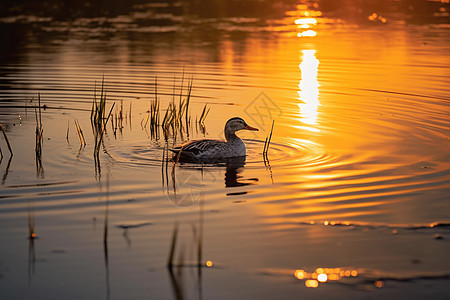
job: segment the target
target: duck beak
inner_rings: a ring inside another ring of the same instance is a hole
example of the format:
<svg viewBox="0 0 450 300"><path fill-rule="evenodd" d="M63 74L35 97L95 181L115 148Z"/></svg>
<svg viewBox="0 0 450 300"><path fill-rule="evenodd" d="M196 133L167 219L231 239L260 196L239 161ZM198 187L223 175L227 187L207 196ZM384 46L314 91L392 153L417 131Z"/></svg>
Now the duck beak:
<svg viewBox="0 0 450 300"><path fill-rule="evenodd" d="M248 125L246 125L245 129L247 130L256 131L260 131L256 128L252 127Z"/></svg>

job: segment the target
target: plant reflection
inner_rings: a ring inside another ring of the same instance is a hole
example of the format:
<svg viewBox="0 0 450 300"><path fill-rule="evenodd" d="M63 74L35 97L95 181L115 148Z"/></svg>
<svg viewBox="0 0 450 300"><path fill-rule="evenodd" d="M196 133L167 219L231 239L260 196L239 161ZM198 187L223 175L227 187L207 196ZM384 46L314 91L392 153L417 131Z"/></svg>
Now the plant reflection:
<svg viewBox="0 0 450 300"><path fill-rule="evenodd" d="M109 172L106 181L106 197L105 208L104 223L103 240L104 252L105 272L105 276L106 296L106 300L110 299L110 277L109 266L108 245L108 240L109 208L109 199L110 181L110 177Z"/></svg>
<svg viewBox="0 0 450 300"><path fill-rule="evenodd" d="M5 171L2 178L2 185L4 185L6 181L9 171L10 165L11 165L12 157L14 156L10 156L8 161L6 165ZM1 157L0 162L0 166L3 160L3 157Z"/></svg>
<svg viewBox="0 0 450 300"><path fill-rule="evenodd" d="M258 181L258 178L254 178L246 179L246 181L244 181L240 180L244 177L238 174L242 172L242 168L245 164L245 157L239 157L234 159L230 160L226 163L225 182L225 187L235 187L251 185Z"/></svg>
<svg viewBox="0 0 450 300"><path fill-rule="evenodd" d="M178 222L175 223L168 255L167 267L172 288L176 299L184 299L184 295L185 295L183 286L184 278L184 268L197 268L197 275L196 279L197 285L198 300L203 298L202 285L202 270L205 266L209 268L212 267L212 262L209 260L203 264L203 235L204 213L204 204L202 200L199 203L198 227L194 224L192 224L193 239L195 251L193 251L197 254L197 258L196 262L188 263L185 262L185 249L183 246L179 251L178 262L174 263L175 254L177 250L177 246L179 231L179 226Z"/></svg>
<svg viewBox="0 0 450 300"><path fill-rule="evenodd" d="M34 243L37 238L37 236L35 232L35 214L34 209L33 207L29 207L28 212L28 232L29 230L28 237L28 278L30 283L35 271L35 264L36 260L35 247L35 243Z"/></svg>

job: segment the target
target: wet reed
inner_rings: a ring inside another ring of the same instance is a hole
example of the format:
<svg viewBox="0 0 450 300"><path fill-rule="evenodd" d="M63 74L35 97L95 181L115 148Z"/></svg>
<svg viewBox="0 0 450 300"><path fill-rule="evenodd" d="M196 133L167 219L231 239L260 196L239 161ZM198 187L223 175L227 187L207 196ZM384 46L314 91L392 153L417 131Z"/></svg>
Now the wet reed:
<svg viewBox="0 0 450 300"><path fill-rule="evenodd" d="M66 139L69 144L69 129L70 123L68 119L68 124L66 134Z"/></svg>
<svg viewBox="0 0 450 300"><path fill-rule="evenodd" d="M37 157L41 157L42 153L43 135L42 117L41 113L40 94L39 92L38 94L38 108L37 110L35 106L36 127L36 138L35 149L36 155Z"/></svg>
<svg viewBox="0 0 450 300"><path fill-rule="evenodd" d="M124 119L123 104L123 100L121 100L121 104L120 107L116 107L114 114L114 117L111 117L111 125L114 136L116 137L117 131L118 129L121 134L124 127L123 124ZM106 122L105 125L103 126L106 126Z"/></svg>
<svg viewBox="0 0 450 300"><path fill-rule="evenodd" d="M210 108L207 109L207 105L206 103L203 109L202 113L199 120L198 119L198 123L201 125L204 125L204 121L205 121L208 114L210 110Z"/></svg>
<svg viewBox="0 0 450 300"><path fill-rule="evenodd" d="M161 111L161 101L158 95L158 83L156 78L155 81L155 97L150 103L147 115L141 122L141 127L150 129L151 138L158 140L160 137L160 131L161 129L165 142L170 138L176 139L178 135L184 136L185 133L189 138L189 134L191 126L191 119L190 108L193 85L193 79L191 76L185 88L184 81L184 72L183 74L179 93L176 92L176 79L174 78L173 90L172 95L172 99L168 104L163 114ZM206 104L203 109L201 116L196 122L198 127L205 127L204 123L210 109Z"/></svg>
<svg viewBox="0 0 450 300"><path fill-rule="evenodd" d="M12 149L7 136L6 132L3 127L1 123L0 125L0 128L2 132L5 139L5 142L7 146L11 156L12 158L13 154ZM1 150L1 149L0 147L0 152L1 158L3 158L3 154Z"/></svg>
<svg viewBox="0 0 450 300"><path fill-rule="evenodd" d="M84 137L83 130L82 130L80 125L77 119L74 119L75 127L76 127L77 133L80 143L80 147L87 145Z"/></svg>
<svg viewBox="0 0 450 300"><path fill-rule="evenodd" d="M106 114L106 103L107 105L106 96L106 92L104 88L104 76L102 79L102 84L101 88L100 99L97 99L96 90L94 92L94 96L91 111L91 126L93 131L95 142L94 151L94 155L98 156L101 144L103 140L103 136L106 129L106 125L111 116L113 109L115 105L115 101L110 109L108 114ZM119 117L121 120L122 112L122 108L119 113Z"/></svg>
<svg viewBox="0 0 450 300"><path fill-rule="evenodd" d="M36 161L36 165L37 175L43 176L44 174L42 162L42 156L43 136L43 132L42 117L41 110L40 93L38 93L38 108L37 110L35 106L36 129L35 134L35 147Z"/></svg>
<svg viewBox="0 0 450 300"><path fill-rule="evenodd" d="M274 122L274 120L273 120L270 133L268 137L266 137L266 138L263 150L263 155L264 161L268 160L268 152L272 136L273 132Z"/></svg>

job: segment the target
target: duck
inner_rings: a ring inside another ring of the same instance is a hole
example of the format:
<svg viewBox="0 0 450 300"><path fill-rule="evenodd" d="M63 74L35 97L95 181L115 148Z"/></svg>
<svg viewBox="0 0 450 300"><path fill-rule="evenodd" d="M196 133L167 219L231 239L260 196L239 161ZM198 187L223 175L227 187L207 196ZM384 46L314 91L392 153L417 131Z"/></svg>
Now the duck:
<svg viewBox="0 0 450 300"><path fill-rule="evenodd" d="M244 143L236 134L237 131L243 130L258 131L258 129L249 125L240 117L233 117L227 121L224 127L224 133L226 141L212 139L192 140L170 150L175 153L174 158L179 159L182 161L199 161L212 160L216 161L219 160L246 156L246 148Z"/></svg>

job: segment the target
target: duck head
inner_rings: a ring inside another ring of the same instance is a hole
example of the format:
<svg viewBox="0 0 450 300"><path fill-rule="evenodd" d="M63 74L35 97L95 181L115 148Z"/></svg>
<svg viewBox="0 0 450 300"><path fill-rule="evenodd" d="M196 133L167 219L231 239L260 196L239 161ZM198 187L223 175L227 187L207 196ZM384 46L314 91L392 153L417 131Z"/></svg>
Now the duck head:
<svg viewBox="0 0 450 300"><path fill-rule="evenodd" d="M258 129L251 126L246 123L242 118L238 117L235 117L230 119L226 122L224 132L225 132L225 136L227 140L234 135L235 135L235 132L240 130L244 130L258 131Z"/></svg>

